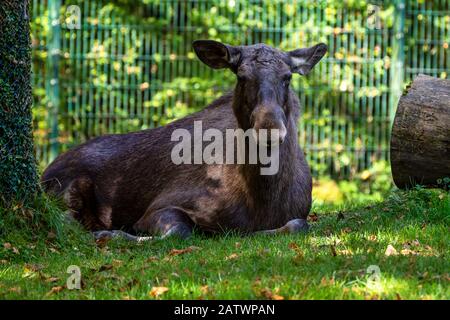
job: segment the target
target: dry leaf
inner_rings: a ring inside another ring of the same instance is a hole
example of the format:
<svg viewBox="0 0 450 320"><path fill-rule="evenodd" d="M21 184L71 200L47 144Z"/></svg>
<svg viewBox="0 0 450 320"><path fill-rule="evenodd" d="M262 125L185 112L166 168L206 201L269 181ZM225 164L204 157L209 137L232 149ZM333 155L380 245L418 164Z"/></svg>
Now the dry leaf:
<svg viewBox="0 0 450 320"><path fill-rule="evenodd" d="M48 296L49 296L55 293L57 293L61 292L64 288L63 286L54 286L56 287L52 287L52 289L45 295Z"/></svg>
<svg viewBox="0 0 450 320"><path fill-rule="evenodd" d="M340 250L337 252L341 255L353 255L353 252L351 250L343 249L345 250Z"/></svg>
<svg viewBox="0 0 450 320"><path fill-rule="evenodd" d="M235 244L235 248L240 248L241 247L241 243L240 242L236 242Z"/></svg>
<svg viewBox="0 0 450 320"><path fill-rule="evenodd" d="M408 249L403 249L399 252L403 255L416 255L417 253L415 251Z"/></svg>
<svg viewBox="0 0 450 320"><path fill-rule="evenodd" d="M46 278L45 281L46 282L51 283L59 281L59 278L57 277L48 277L50 278Z"/></svg>
<svg viewBox="0 0 450 320"><path fill-rule="evenodd" d="M151 292L150 290L149 295L153 297L157 297L163 294L169 290L167 287L152 287Z"/></svg>
<svg viewBox="0 0 450 320"><path fill-rule="evenodd" d="M112 261L112 265L115 267L117 267L123 264L123 261L117 259L113 259Z"/></svg>
<svg viewBox="0 0 450 320"><path fill-rule="evenodd" d="M102 248L106 246L107 244L111 239L111 237L101 237L103 238L96 239L95 242L98 247Z"/></svg>
<svg viewBox="0 0 450 320"><path fill-rule="evenodd" d="M202 293L203 294L208 294L209 290L209 289L208 285L203 285L203 287L202 285L200 289Z"/></svg>
<svg viewBox="0 0 450 320"><path fill-rule="evenodd" d="M183 254L192 252L192 251L196 250L200 250L202 248L194 246L190 246L190 247L183 249L172 249L169 253L170 256L174 256Z"/></svg>
<svg viewBox="0 0 450 320"><path fill-rule="evenodd" d="M377 241L377 236L375 235L369 235L368 240L373 242Z"/></svg>
<svg viewBox="0 0 450 320"><path fill-rule="evenodd" d="M391 245L389 244L385 252L385 255L388 256L398 255L398 253L396 249Z"/></svg>
<svg viewBox="0 0 450 320"><path fill-rule="evenodd" d="M7 243L9 242L3 244L4 248L9 250L9 249L13 248L12 247L11 243Z"/></svg>
<svg viewBox="0 0 450 320"><path fill-rule="evenodd" d="M353 230L349 227L346 227L341 231L345 233L349 233Z"/></svg>
<svg viewBox="0 0 450 320"><path fill-rule="evenodd" d="M100 272L110 270L114 267L113 266L112 264L104 264L106 265L102 265L98 270L98 272Z"/></svg>
<svg viewBox="0 0 450 320"><path fill-rule="evenodd" d="M230 255L225 258L225 260L233 260L238 258L238 254L234 253Z"/></svg>
<svg viewBox="0 0 450 320"><path fill-rule="evenodd" d="M155 256L152 256L148 258L147 257L146 262L152 262L160 260Z"/></svg>
<svg viewBox="0 0 450 320"><path fill-rule="evenodd" d="M261 294L266 298L272 300L284 300L284 297L276 293L274 293L268 288L265 288L261 289ZM276 291L278 291L277 289Z"/></svg>
<svg viewBox="0 0 450 320"><path fill-rule="evenodd" d="M309 215L307 219L308 220L312 222L315 222L319 219L317 214L315 213L313 213Z"/></svg>

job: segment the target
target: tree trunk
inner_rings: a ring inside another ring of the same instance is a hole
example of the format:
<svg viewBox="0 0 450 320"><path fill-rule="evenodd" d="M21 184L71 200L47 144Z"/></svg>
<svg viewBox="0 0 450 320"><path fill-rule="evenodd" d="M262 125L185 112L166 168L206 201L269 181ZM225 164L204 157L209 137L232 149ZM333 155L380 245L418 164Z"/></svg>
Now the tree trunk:
<svg viewBox="0 0 450 320"><path fill-rule="evenodd" d="M450 176L450 80L439 79L419 74L414 80L407 92L400 99L391 134L391 161L392 173L395 184L400 188L406 188L417 184L429 187L437 187L442 186L442 179Z"/></svg>
<svg viewBox="0 0 450 320"><path fill-rule="evenodd" d="M15 201L25 201L32 198L39 189L33 146L32 129L32 115L31 111L32 101L32 95L30 78L31 68L30 24L28 0L1 0L0 5L0 205L7 205Z"/></svg>

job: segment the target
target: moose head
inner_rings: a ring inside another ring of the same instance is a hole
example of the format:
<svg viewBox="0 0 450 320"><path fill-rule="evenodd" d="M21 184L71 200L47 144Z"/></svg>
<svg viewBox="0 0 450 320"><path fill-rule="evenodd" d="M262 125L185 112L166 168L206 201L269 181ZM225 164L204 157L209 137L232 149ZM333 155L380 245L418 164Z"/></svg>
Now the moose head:
<svg viewBox="0 0 450 320"><path fill-rule="evenodd" d="M210 67L216 69L229 68L237 77L237 82L234 92L233 110L240 127L245 130L252 128L257 132L261 129L266 129L268 133L273 132L268 141L273 144L282 144L288 132L286 128L288 119L291 112L290 107L290 83L293 72L302 75L307 75L311 70L321 59L327 51L327 46L321 43L309 48L304 48L286 52L276 49L264 44L258 44L247 46L233 46L210 40L198 40L193 43L194 49L200 60Z"/></svg>

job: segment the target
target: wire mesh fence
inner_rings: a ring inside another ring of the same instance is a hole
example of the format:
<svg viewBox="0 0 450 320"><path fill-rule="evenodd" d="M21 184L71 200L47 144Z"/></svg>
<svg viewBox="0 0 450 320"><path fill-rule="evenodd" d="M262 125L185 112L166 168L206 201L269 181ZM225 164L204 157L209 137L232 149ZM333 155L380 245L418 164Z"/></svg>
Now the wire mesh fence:
<svg viewBox="0 0 450 320"><path fill-rule="evenodd" d="M418 73L447 78L450 66L450 1L351 1L253 0L249 1L181 0L94 1L90 0L32 0L33 13L34 119L37 158L43 166L59 153L74 145L100 134L129 132L159 126L198 110L232 87L234 80L231 72L209 69L196 59L191 44L194 39L214 39L235 45L250 44L263 42L281 49L290 50L324 41L329 47L329 53L308 77L295 76L292 85L299 95L303 110L299 128L300 141L315 175L330 175L336 178L348 178L380 161L388 159L390 128L398 98L405 83Z"/></svg>

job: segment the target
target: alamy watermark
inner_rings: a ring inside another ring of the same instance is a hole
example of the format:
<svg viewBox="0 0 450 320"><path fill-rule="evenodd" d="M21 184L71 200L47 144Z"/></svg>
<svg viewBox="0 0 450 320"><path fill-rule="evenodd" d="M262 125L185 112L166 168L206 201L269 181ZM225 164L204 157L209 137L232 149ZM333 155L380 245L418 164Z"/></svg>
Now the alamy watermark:
<svg viewBox="0 0 450 320"><path fill-rule="evenodd" d="M81 29L81 10L79 6L75 5L69 5L66 10L66 18L65 16L66 27L69 29Z"/></svg>
<svg viewBox="0 0 450 320"><path fill-rule="evenodd" d="M178 142L173 148L171 152L171 160L175 165L186 164L260 164L260 175L273 175L277 173L279 169L279 144L280 130L276 129L262 129L256 130L252 128L245 131L242 129L226 129L225 134L221 130L213 128L209 128L203 131L202 121L194 121L193 135L189 130L181 128L176 129L172 132L171 141ZM207 145L203 149L204 141Z"/></svg>
<svg viewBox="0 0 450 320"><path fill-rule="evenodd" d="M71 290L76 289L81 289L81 271L78 265L70 265L67 269L67 273L72 274L67 278L66 285L67 289Z"/></svg>

